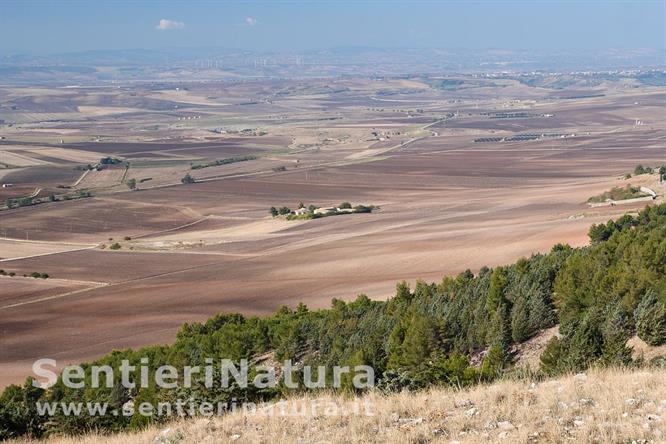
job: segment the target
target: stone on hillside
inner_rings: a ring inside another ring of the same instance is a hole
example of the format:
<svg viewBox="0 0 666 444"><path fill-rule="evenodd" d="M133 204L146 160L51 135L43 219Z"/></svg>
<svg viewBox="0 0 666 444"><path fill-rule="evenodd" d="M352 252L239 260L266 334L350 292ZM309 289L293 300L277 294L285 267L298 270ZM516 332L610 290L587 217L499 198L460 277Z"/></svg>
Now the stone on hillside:
<svg viewBox="0 0 666 444"><path fill-rule="evenodd" d="M509 421L501 421L497 423L497 427L501 430L506 431L514 430L515 428L515 426Z"/></svg>

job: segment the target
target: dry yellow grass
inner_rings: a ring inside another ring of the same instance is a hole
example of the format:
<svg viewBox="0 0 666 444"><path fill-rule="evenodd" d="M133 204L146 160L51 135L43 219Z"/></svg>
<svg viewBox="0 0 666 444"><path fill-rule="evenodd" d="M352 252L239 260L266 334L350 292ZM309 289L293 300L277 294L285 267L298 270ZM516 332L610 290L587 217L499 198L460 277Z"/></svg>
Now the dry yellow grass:
<svg viewBox="0 0 666 444"><path fill-rule="evenodd" d="M471 443L502 442L526 443L531 442L586 442L617 443L664 442L663 425L666 418L666 370L598 370L537 383L521 381L506 381L464 390L436 389L419 393L403 393L386 396L374 393L359 399L345 399L328 394L290 399L285 410L290 411L292 405L310 407L310 400L317 399L320 407L317 415L296 416L231 414L221 417L183 420L135 434L108 436L91 435L77 438L52 438L49 442L56 444L91 443L123 444L128 443L210 443L227 442L250 443L351 443L381 443L450 442ZM355 406L363 406L367 400L371 414L327 416L323 413L328 402L336 403L339 411L350 413Z"/></svg>

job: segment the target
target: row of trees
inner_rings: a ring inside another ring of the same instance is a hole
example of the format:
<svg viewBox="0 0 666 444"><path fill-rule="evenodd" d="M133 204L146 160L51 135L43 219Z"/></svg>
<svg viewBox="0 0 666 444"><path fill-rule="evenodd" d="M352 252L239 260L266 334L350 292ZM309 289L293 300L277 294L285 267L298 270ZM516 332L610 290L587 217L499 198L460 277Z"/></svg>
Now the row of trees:
<svg viewBox="0 0 666 444"><path fill-rule="evenodd" d="M252 160L258 159L258 156L254 155L244 155L240 156L236 156L229 158L222 159L216 160L203 164L191 164L191 169L193 170L207 168L207 167L224 165Z"/></svg>
<svg viewBox="0 0 666 444"><path fill-rule="evenodd" d="M34 197L12 198L5 199L5 205L7 209L11 209L47 203L79 199L84 198L88 198L93 196L91 192L87 190L80 190L76 193L58 195L52 194L45 197Z"/></svg>
<svg viewBox="0 0 666 444"><path fill-rule="evenodd" d="M268 318L248 317L238 314L219 314L204 323L184 324L174 344L113 352L93 363L118 368L123 358L138 366L142 357L147 357L151 371L164 364L180 367L205 364L205 358L238 360L249 359L255 365L267 356L278 363L287 358L305 365L330 367L365 364L375 368L378 389L386 391L423 388L435 384L462 386L495 379L510 371L512 346L529 338L546 328L559 324L561 337L550 342L542 357L542 371L547 374L583 369L591 365L632 364L631 355L625 341L634 333L653 346L666 342L666 205L661 205L590 230L603 232L590 247L577 249L557 244L550 253L521 259L512 265L482 269L475 275L470 270L436 283L417 282L413 289L404 282L397 285L395 295L386 301L373 301L361 294L352 303L333 299L331 309L311 310L302 304L294 309L284 307ZM127 389L116 380L113 388L70 389L60 381L46 392L29 385L8 387L0 397L0 438L51 433L81 433L91 430L114 431L137 428L165 418L139 416L66 416L59 414L46 419L35 414L34 401L70 402L105 401L119 410L127 401L157 403L179 398L199 402L260 401L285 396L289 390L283 386L261 390L253 387L207 388L198 378L192 387L166 390L155 387ZM478 367L470 364L470 356L485 355ZM343 381L342 391L355 391L348 381Z"/></svg>

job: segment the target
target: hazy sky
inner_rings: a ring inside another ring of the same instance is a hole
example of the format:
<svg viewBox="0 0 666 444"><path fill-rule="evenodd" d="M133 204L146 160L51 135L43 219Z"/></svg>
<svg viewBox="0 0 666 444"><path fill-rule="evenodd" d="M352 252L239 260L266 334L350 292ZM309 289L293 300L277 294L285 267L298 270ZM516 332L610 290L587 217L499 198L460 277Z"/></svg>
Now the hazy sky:
<svg viewBox="0 0 666 444"><path fill-rule="evenodd" d="M351 46L538 49L655 48L666 48L666 0L632 1L545 1L535 0L513 1L317 1L135 1L60 1L0 0L0 50L12 52L26 51L44 53L102 49L190 47L221 47L260 50L301 50Z"/></svg>

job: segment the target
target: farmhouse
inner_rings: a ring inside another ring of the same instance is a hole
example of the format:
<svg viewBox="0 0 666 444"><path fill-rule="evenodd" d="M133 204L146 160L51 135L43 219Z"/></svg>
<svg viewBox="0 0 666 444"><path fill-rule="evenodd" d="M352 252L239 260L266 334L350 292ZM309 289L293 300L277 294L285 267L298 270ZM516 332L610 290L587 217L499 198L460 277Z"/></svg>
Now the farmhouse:
<svg viewBox="0 0 666 444"><path fill-rule="evenodd" d="M13 184L9 183L6 183L2 185L2 188L9 188L13 187Z"/></svg>

